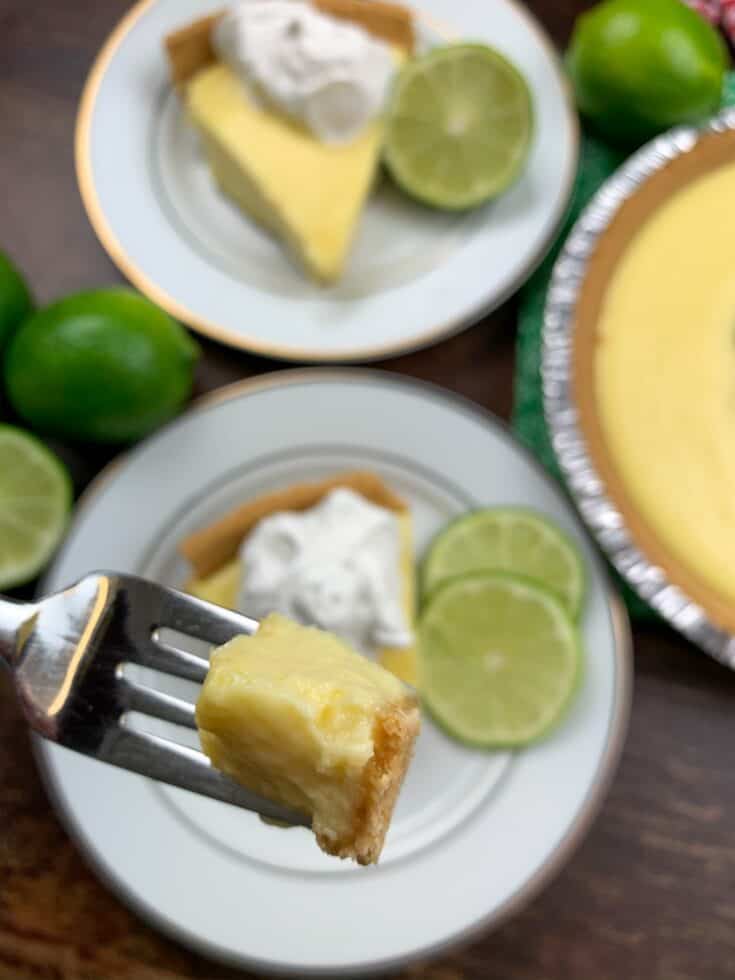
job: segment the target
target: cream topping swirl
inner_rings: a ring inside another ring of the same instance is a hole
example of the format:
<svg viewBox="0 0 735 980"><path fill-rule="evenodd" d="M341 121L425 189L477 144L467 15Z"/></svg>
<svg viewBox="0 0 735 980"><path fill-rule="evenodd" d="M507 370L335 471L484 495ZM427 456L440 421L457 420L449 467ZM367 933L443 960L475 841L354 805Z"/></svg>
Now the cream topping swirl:
<svg viewBox="0 0 735 980"><path fill-rule="evenodd" d="M390 47L357 25L323 14L304 0L242 0L229 9L216 24L213 33L213 44L218 55L259 97L305 125L320 140L326 143L346 143L357 137L369 122L381 113L395 68L395 60Z"/></svg>
<svg viewBox="0 0 735 980"><path fill-rule="evenodd" d="M401 604L400 535L397 517L391 511L373 504L349 488L339 488L332 491L315 507L303 512L280 512L263 519L247 536L241 550L243 576L238 602L239 610L258 620L272 612L278 612L302 624L314 625L336 634L361 651L368 652L378 647L409 647L413 638Z"/></svg>

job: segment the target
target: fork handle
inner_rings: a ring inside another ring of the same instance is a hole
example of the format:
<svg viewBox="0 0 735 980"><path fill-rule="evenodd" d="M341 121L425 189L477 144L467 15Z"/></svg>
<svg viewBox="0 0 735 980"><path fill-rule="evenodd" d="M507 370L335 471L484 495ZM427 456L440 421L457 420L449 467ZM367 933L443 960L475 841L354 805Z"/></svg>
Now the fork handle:
<svg viewBox="0 0 735 980"><path fill-rule="evenodd" d="M36 604L20 602L0 596L0 660L12 669L16 663L22 640L22 627L32 620L38 608Z"/></svg>

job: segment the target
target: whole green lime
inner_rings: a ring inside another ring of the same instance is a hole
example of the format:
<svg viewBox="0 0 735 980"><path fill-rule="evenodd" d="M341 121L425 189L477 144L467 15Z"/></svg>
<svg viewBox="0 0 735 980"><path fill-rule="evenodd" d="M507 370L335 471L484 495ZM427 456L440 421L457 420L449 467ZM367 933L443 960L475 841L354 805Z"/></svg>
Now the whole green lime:
<svg viewBox="0 0 735 980"><path fill-rule="evenodd" d="M39 311L26 320L10 342L5 361L5 381L10 402L21 417L39 430L68 438L105 442L125 442L140 438L176 414L190 393L198 348L182 327L156 306L128 289L108 289L81 293L65 298Z"/></svg>
<svg viewBox="0 0 735 980"><path fill-rule="evenodd" d="M0 252L0 353L14 331L33 309L33 305L29 290L24 279L16 267L4 253Z"/></svg>
<svg viewBox="0 0 735 980"><path fill-rule="evenodd" d="M715 112L719 106L727 64L726 48L718 32L700 15L678 0L606 0L578 17L567 55L567 64L573 83L579 109L606 138L628 144L639 143L676 124L695 122Z"/></svg>

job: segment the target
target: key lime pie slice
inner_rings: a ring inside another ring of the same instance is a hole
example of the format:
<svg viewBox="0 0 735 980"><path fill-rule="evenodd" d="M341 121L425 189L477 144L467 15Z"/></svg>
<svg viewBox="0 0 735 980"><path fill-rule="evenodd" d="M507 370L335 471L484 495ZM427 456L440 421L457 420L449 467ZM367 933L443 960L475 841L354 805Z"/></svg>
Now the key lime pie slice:
<svg viewBox="0 0 735 980"><path fill-rule="evenodd" d="M211 525L196 532L180 543L180 550L195 572L185 588L192 594L259 619L277 611L306 625L313 625L334 633L409 683L416 683L416 652L414 634L415 581L411 515L408 507L375 473L353 470L316 483L297 484L248 501Z"/></svg>
<svg viewBox="0 0 735 980"><path fill-rule="evenodd" d="M413 52L414 42L412 15L403 6L373 0L243 0L226 11L200 20L165 38L172 77L185 103L190 120L200 134L207 159L217 184L245 213L281 239L313 279L327 284L340 277L363 209L375 177L383 145L383 107L396 66Z"/></svg>
<svg viewBox="0 0 735 980"><path fill-rule="evenodd" d="M196 710L202 748L216 767L261 795L310 815L319 846L327 853L368 865L378 860L420 724L417 700L396 677L353 651L335 636L273 614L264 619L255 637L239 637L214 652Z"/></svg>

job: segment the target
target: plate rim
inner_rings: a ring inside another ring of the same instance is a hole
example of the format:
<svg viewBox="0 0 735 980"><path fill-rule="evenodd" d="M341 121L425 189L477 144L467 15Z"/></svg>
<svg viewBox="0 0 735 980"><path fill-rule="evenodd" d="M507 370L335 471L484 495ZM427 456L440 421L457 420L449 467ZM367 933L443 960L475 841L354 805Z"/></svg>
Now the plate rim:
<svg viewBox="0 0 735 980"><path fill-rule="evenodd" d="M549 36L537 18L517 0L497 0L509 6L536 37L554 66L563 94L571 151L569 166L561 184L554 217L547 234L509 283L491 299L479 304L475 309L409 339L332 352L289 344L273 344L248 334L242 334L194 313L163 289L131 259L116 236L101 205L95 184L91 156L92 124L98 93L106 72L118 49L138 21L158 0L137 0L115 25L97 53L85 81L77 110L74 137L74 162L77 184L84 209L96 237L106 253L121 273L145 296L196 333L230 347L278 360L311 363L343 363L370 362L417 351L454 336L475 324L502 304L520 288L543 260L553 243L566 215L571 198L580 156L580 125L573 101L570 84L563 71L561 59Z"/></svg>
<svg viewBox="0 0 735 980"><path fill-rule="evenodd" d="M75 819L56 789L56 775L50 765L42 738L32 738L33 753L46 791L63 826L92 872L129 910L170 939L217 962L271 975L309 977L374 975L465 946L478 937L502 925L550 884L589 833L606 797L619 766L629 726L633 693L633 647L630 621L622 601L613 588L607 568L600 562L600 572L612 628L615 664L611 719L595 776L570 826L546 859L526 881L498 907L446 939L399 956L393 956L354 967L286 967L231 952L184 928L128 888L78 828ZM435 383L379 369L305 367L276 371L232 383L196 398L184 413L157 431L153 438L163 437L166 432L201 411L236 398L243 394L310 381L379 381L435 396L495 431L528 461L555 493L560 489L530 450L518 440L506 422L469 398ZM64 544L38 586L37 594L42 595L55 567L77 530L82 516L130 456L129 450L112 459L93 479L77 500L74 517ZM585 526L572 506L571 512L583 530Z"/></svg>

